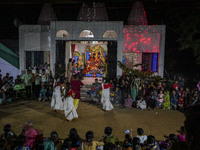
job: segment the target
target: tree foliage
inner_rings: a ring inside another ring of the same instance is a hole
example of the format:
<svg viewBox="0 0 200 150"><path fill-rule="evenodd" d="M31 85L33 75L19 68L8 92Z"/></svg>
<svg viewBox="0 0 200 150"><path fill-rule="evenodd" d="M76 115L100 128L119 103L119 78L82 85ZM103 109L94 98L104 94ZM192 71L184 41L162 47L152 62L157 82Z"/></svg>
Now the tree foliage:
<svg viewBox="0 0 200 150"><path fill-rule="evenodd" d="M191 54L192 52L194 56L197 64L200 64L200 18L199 20L200 16L199 9L195 8L191 9L187 10L189 11L181 12L181 15L179 11L176 15L176 19L178 19L179 23L175 30L178 34L179 36L177 40L180 46L179 49L182 50L191 50Z"/></svg>
<svg viewBox="0 0 200 150"><path fill-rule="evenodd" d="M141 71L138 69L134 69L126 67L122 62L118 61L118 65L123 71L125 75L129 75L133 76L135 75L142 79L145 79L152 78L156 80L161 80L161 77L159 76L153 76L154 72L150 71ZM143 65L145 64L135 64L134 67L137 67Z"/></svg>

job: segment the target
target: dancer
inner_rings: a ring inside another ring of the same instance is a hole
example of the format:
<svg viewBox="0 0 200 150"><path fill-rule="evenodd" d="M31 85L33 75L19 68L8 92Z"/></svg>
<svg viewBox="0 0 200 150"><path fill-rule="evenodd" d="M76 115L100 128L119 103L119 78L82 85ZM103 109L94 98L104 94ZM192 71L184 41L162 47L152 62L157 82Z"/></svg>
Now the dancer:
<svg viewBox="0 0 200 150"><path fill-rule="evenodd" d="M72 90L70 89L66 89L65 96L64 95L64 100L63 104L64 102L63 110L64 108L64 113L67 120L67 121L71 121L76 118L78 118L78 113L77 115L76 109L74 105L74 100L73 98L74 94Z"/></svg>
<svg viewBox="0 0 200 150"><path fill-rule="evenodd" d="M102 83L101 87L99 88L102 89L102 93L101 102L103 104L103 108L102 109L106 111L109 111L113 109L113 106L110 101L110 88L114 88L113 87L110 83Z"/></svg>
<svg viewBox="0 0 200 150"><path fill-rule="evenodd" d="M74 105L77 110L78 106L80 98L80 88L84 85L79 79L77 75L74 75L74 81L73 79L70 83L72 89L75 94L74 101Z"/></svg>
<svg viewBox="0 0 200 150"><path fill-rule="evenodd" d="M54 89L51 102L51 107L53 107L55 112L58 110L63 110L63 104L61 94L60 85L60 81L59 77L56 81L54 88Z"/></svg>

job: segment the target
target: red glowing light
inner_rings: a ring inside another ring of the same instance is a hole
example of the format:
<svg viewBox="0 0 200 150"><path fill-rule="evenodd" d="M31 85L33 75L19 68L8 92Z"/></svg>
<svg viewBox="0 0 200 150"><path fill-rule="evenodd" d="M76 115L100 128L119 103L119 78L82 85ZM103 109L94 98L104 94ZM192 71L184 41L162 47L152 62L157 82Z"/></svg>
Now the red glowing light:
<svg viewBox="0 0 200 150"><path fill-rule="evenodd" d="M133 53L139 53L146 52L150 53L154 52L155 53L159 53L160 49L160 33L158 32L156 27L150 26L126 26L123 31L124 31L124 47L123 52ZM142 27L143 29L140 28Z"/></svg>
<svg viewBox="0 0 200 150"><path fill-rule="evenodd" d="M133 47L133 51L136 51L138 49L134 48Z"/></svg>

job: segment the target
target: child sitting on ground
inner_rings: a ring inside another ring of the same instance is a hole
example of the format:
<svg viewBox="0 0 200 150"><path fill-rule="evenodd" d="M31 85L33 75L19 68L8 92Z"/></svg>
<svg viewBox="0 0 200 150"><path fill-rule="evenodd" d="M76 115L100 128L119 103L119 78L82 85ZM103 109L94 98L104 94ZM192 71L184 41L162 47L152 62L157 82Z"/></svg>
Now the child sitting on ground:
<svg viewBox="0 0 200 150"><path fill-rule="evenodd" d="M147 136L142 134L144 133L144 132L142 128L138 128L137 131L138 135L135 137L138 137L140 140L140 144L145 144L143 143L147 140Z"/></svg>
<svg viewBox="0 0 200 150"><path fill-rule="evenodd" d="M82 146L83 150L96 150L97 147L103 147L104 143L102 142L95 141L93 140L94 136L93 132L92 131L88 131L85 136L86 137L86 141L82 143Z"/></svg>
<svg viewBox="0 0 200 150"><path fill-rule="evenodd" d="M137 101L137 108L142 109L142 110L146 109L147 105L146 106L146 101L144 100L142 96L141 96L140 100Z"/></svg>
<svg viewBox="0 0 200 150"><path fill-rule="evenodd" d="M170 149L171 150L170 148L171 148L173 143L177 141L177 136L174 134L170 134L167 138L166 140L162 141L159 142L160 148L160 150L166 150Z"/></svg>
<svg viewBox="0 0 200 150"><path fill-rule="evenodd" d="M181 142L186 142L185 134L184 127L185 126L181 126L180 131L180 133L177 137L178 141Z"/></svg>
<svg viewBox="0 0 200 150"><path fill-rule="evenodd" d="M67 137L64 141L63 145L61 146L60 150L75 150L75 148L72 148L72 141L68 138Z"/></svg>
<svg viewBox="0 0 200 150"><path fill-rule="evenodd" d="M4 104L2 103L5 103L6 97L3 89L0 89L0 106Z"/></svg>
<svg viewBox="0 0 200 150"><path fill-rule="evenodd" d="M40 96L39 100L42 101L42 98L44 102L46 100L46 96L47 90L44 85L43 83L42 86L42 87L40 91L40 95L38 96Z"/></svg>
<svg viewBox="0 0 200 150"><path fill-rule="evenodd" d="M161 89L159 95L158 93L157 102L157 108L163 108L164 96L163 91Z"/></svg>
<svg viewBox="0 0 200 150"><path fill-rule="evenodd" d="M24 135L19 135L17 138L17 147L15 147L15 150L31 150L29 146L24 146L25 142L26 144L26 139Z"/></svg>
<svg viewBox="0 0 200 150"><path fill-rule="evenodd" d="M126 99L125 100L124 107L129 108L133 107L132 106L132 103L133 101L130 94L128 94L128 98Z"/></svg>
<svg viewBox="0 0 200 150"><path fill-rule="evenodd" d="M112 128L110 127L106 127L104 131L105 135L104 139L103 139L105 146L104 148L107 149L106 146L111 143L117 145L119 144L119 142L118 138L114 137L112 134Z"/></svg>
<svg viewBox="0 0 200 150"><path fill-rule="evenodd" d="M142 149L140 145L140 139L138 137L134 137L132 142L133 146L133 150L142 150Z"/></svg>
<svg viewBox="0 0 200 150"><path fill-rule="evenodd" d="M11 126L10 124L6 124L3 129L4 131L3 135L1 135L1 138L5 140L6 141L6 145L5 146L7 150L11 150L14 149L17 137L15 133L12 131Z"/></svg>
<svg viewBox="0 0 200 150"><path fill-rule="evenodd" d="M147 137L147 145L146 149L149 150L160 150L160 149L159 145L154 136L150 135Z"/></svg>
<svg viewBox="0 0 200 150"><path fill-rule="evenodd" d="M126 133L125 138L123 146L124 149L130 149L132 146L132 139L130 134L131 133L127 134Z"/></svg>

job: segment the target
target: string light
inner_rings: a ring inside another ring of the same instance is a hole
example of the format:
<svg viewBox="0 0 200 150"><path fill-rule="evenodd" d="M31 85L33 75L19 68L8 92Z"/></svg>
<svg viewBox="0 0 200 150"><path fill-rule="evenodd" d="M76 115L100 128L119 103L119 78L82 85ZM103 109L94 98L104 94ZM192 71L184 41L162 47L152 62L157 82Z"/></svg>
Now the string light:
<svg viewBox="0 0 200 150"><path fill-rule="evenodd" d="M93 8L94 12L93 17L93 21L96 21L96 5L94 1L93 3Z"/></svg>
<svg viewBox="0 0 200 150"><path fill-rule="evenodd" d="M134 3L130 14L128 18L128 23L132 25L147 25L147 23L146 12L145 12L143 4L139 1L138 1Z"/></svg>
<svg viewBox="0 0 200 150"><path fill-rule="evenodd" d="M108 20L106 9L104 4L99 2L98 3L94 2L93 1L92 5L89 5L85 3L84 2L81 8L78 16L78 20L85 21L104 21Z"/></svg>

